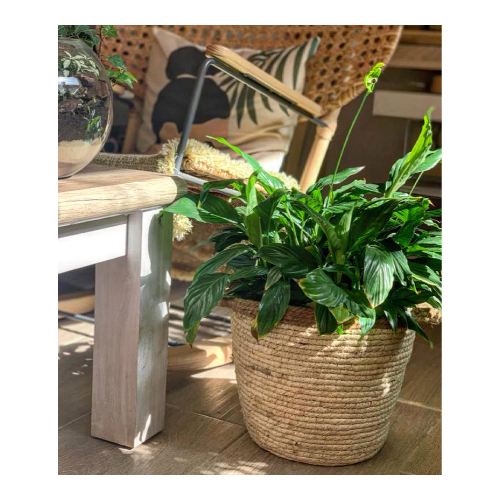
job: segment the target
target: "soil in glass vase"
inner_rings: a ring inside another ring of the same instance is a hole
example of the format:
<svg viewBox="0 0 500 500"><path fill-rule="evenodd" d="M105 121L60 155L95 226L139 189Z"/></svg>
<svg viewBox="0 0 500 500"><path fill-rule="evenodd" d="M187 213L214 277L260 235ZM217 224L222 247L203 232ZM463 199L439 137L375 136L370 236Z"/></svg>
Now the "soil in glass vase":
<svg viewBox="0 0 500 500"><path fill-rule="evenodd" d="M58 45L58 178L64 178L73 175L88 165L103 147L109 135L112 122L112 101L113 97L112 88L106 70L94 52L82 41L69 38L59 38Z"/></svg>

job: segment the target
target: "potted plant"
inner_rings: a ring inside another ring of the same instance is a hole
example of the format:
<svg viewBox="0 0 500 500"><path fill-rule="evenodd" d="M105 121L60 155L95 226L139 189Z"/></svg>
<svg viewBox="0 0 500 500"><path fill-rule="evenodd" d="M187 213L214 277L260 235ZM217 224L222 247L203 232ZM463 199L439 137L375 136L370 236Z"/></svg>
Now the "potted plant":
<svg viewBox="0 0 500 500"><path fill-rule="evenodd" d="M108 138L112 122L112 103L113 95L112 84L121 83L131 86L136 79L127 69L120 55L109 55L106 62L111 69L106 69L100 59L100 49L102 41L105 37L117 37L117 30L112 25L104 25L97 29L91 28L87 25L58 25L58 177L62 178L71 176L88 165L102 148Z"/></svg>
<svg viewBox="0 0 500 500"><path fill-rule="evenodd" d="M185 297L184 326L189 344L194 341L199 323L222 299L233 309L232 322L233 346L239 395L246 424L252 438L262 447L284 458L320 465L345 465L368 459L379 451L386 439L391 415L398 397L416 333L430 341L416 319L417 306L423 303L441 309L441 247L440 210L433 210L428 199L412 195L413 190L421 175L441 161L441 150L433 151L430 111L425 116L421 133L412 150L392 166L387 183L370 185L363 180L344 182L362 168L339 169L340 157L334 173L319 180L304 193L284 187L283 183L263 170L255 160L221 139L217 139L237 152L255 168L249 180L226 180L206 183L198 195L190 194L164 210L185 215L200 221L228 224L211 239L215 244L215 255L199 267ZM209 189L230 186L238 192L236 205L211 194ZM379 64L365 77L366 95L372 91L381 70ZM402 188L410 181L413 185L407 193Z"/></svg>

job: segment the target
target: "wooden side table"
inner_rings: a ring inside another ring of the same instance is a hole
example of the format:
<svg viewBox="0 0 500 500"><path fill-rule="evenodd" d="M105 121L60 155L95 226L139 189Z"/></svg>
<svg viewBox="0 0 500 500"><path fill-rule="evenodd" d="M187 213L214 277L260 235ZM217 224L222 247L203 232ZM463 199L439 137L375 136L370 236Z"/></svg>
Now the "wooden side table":
<svg viewBox="0 0 500 500"><path fill-rule="evenodd" d="M184 181L178 177L140 171L89 166L71 178L59 181L58 210L59 236L59 273L96 263L95 332L91 435L132 448L164 429L167 362L168 322L168 307L170 284L170 260L172 244L172 215L167 213L160 219L158 214L160 207L170 204L188 191Z"/></svg>

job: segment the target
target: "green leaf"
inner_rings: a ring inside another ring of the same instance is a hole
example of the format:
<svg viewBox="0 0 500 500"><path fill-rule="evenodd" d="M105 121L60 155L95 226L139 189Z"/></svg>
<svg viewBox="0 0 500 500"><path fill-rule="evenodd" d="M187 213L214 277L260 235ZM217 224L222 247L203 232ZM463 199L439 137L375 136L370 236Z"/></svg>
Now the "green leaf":
<svg viewBox="0 0 500 500"><path fill-rule="evenodd" d="M347 297L345 301L345 305L349 311L358 316L358 317L371 318L373 314L374 309L371 308L366 296L362 291L357 289L354 289L347 292Z"/></svg>
<svg viewBox="0 0 500 500"><path fill-rule="evenodd" d="M118 33L114 26L110 25L102 25L102 34L103 36L116 38L118 35Z"/></svg>
<svg viewBox="0 0 500 500"><path fill-rule="evenodd" d="M116 67L120 68L124 70L128 70L121 56L116 54L113 55L109 55L107 56L109 63Z"/></svg>
<svg viewBox="0 0 500 500"><path fill-rule="evenodd" d="M431 285L435 285L441 288L442 284L441 279L434 270L429 267L429 266L409 261L409 266L413 277L417 280Z"/></svg>
<svg viewBox="0 0 500 500"><path fill-rule="evenodd" d="M320 179L314 184L309 187L305 193L310 194L317 189L321 190L327 186L334 184L338 184L343 182L349 177L358 173L366 167L363 166L361 167L349 168L339 171L336 175L331 174Z"/></svg>
<svg viewBox="0 0 500 500"><path fill-rule="evenodd" d="M220 179L222 180L217 180L204 183L201 190L199 202L200 206L204 203L211 189L222 189L226 188L234 183L239 183L243 182L239 179Z"/></svg>
<svg viewBox="0 0 500 500"><path fill-rule="evenodd" d="M166 212L183 215L196 220L203 222L199 214L197 206L197 198L193 197L197 195L187 195L184 197L180 198L171 205L163 208L162 213Z"/></svg>
<svg viewBox="0 0 500 500"><path fill-rule="evenodd" d="M388 250L393 262L394 270L395 275L402 285L406 285L408 276L411 276L411 271L409 267L408 260L403 251L399 250Z"/></svg>
<svg viewBox="0 0 500 500"><path fill-rule="evenodd" d="M250 242L258 248L261 248L263 242L262 239L262 234L260 218L257 213L254 212L248 215L245 215L244 220L246 229Z"/></svg>
<svg viewBox="0 0 500 500"><path fill-rule="evenodd" d="M373 308L384 302L392 288L394 275L394 266L393 261L389 253L384 249L378 246L368 245L365 252L363 284L367 298Z"/></svg>
<svg viewBox="0 0 500 500"><path fill-rule="evenodd" d="M396 334L398 325L398 314L396 306L390 301L386 301L382 306L382 309L385 315L393 330L393 333Z"/></svg>
<svg viewBox="0 0 500 500"><path fill-rule="evenodd" d="M268 269L258 266L252 267L244 267L230 275L230 282L243 279L249 279L261 276L264 276L268 274Z"/></svg>
<svg viewBox="0 0 500 500"><path fill-rule="evenodd" d="M343 305L339 305L339 306L333 308L329 308L331 313L333 314L336 320L339 324L342 324L354 318L355 314L354 314L350 311Z"/></svg>
<svg viewBox="0 0 500 500"><path fill-rule="evenodd" d="M355 251L374 241L389 221L395 209L401 201L397 200L386 200L377 205L373 205L362 209L359 216L350 224L352 225L350 240L351 238L350 250Z"/></svg>
<svg viewBox="0 0 500 500"><path fill-rule="evenodd" d="M400 288L393 293L392 292L390 300L396 306L402 308L413 307L418 304L426 302L433 296L433 292L423 291L417 293L413 290L405 288Z"/></svg>
<svg viewBox="0 0 500 500"><path fill-rule="evenodd" d="M258 172L258 181L262 184L264 188L269 188L277 189L285 187L284 182L277 178L273 176L264 170L256 159L245 153L241 149L236 146L231 145L227 140L223 138L219 138L211 136L206 136L210 139L215 140L228 147L244 158L252 167L254 170Z"/></svg>
<svg viewBox="0 0 500 500"><path fill-rule="evenodd" d="M332 264L334 265L329 265L322 268L324 272L334 272L343 274L349 278L352 282L353 283L357 283L357 278L355 274L351 271L345 265L337 264Z"/></svg>
<svg viewBox="0 0 500 500"><path fill-rule="evenodd" d="M249 245L241 244L237 244L230 247L215 255L200 265L195 272L194 279L202 275L212 273L224 265L231 260L240 255L246 253L252 253L253 249Z"/></svg>
<svg viewBox="0 0 500 500"><path fill-rule="evenodd" d="M279 267L272 267L269 271L265 286L265 291L269 288L282 278L282 276L283 276Z"/></svg>
<svg viewBox="0 0 500 500"><path fill-rule="evenodd" d="M215 252L220 252L232 244L240 242L247 239L247 235L239 227L230 226L223 229L219 233L215 235L210 238L210 242L215 243L214 248Z"/></svg>
<svg viewBox="0 0 500 500"><path fill-rule="evenodd" d="M317 267L315 259L308 251L301 247L293 245L278 243L272 243L261 247L257 255L258 256L280 268L282 274L295 278L303 278L308 272Z"/></svg>
<svg viewBox="0 0 500 500"><path fill-rule="evenodd" d="M209 314L221 300L223 296L225 287L229 279L229 275L225 273L210 274L203 275L193 281L187 291L184 301L184 314L183 323L184 329L188 334L190 343L192 343L196 335L197 326L201 320Z"/></svg>
<svg viewBox="0 0 500 500"><path fill-rule="evenodd" d="M368 93L372 93L379 78L381 74L381 68L386 64L380 62L375 64L372 69L365 74L364 79L364 84L366 89Z"/></svg>
<svg viewBox="0 0 500 500"><path fill-rule="evenodd" d="M411 311L407 310L403 312L405 314L408 326L409 329L413 330L421 336L430 344L431 348L433 347L433 344L427 335L413 317L411 313Z"/></svg>
<svg viewBox="0 0 500 500"><path fill-rule="evenodd" d="M197 332L200 324L201 323L197 322L185 331L186 336L186 340L189 344L193 344L196 338Z"/></svg>
<svg viewBox="0 0 500 500"><path fill-rule="evenodd" d="M429 151L425 158L419 166L414 169L413 174L424 172L429 170L435 167L441 161L442 157L442 151L443 150L439 149L435 151Z"/></svg>
<svg viewBox="0 0 500 500"><path fill-rule="evenodd" d="M265 291L260 302L258 312L252 327L252 333L256 339L260 339L264 337L280 322L284 315L289 304L290 298L290 283L287 281L278 281Z"/></svg>
<svg viewBox="0 0 500 500"><path fill-rule="evenodd" d="M327 307L317 303L315 306L315 316L316 324L319 334L322 335L330 334L335 332L338 326L336 319Z"/></svg>
<svg viewBox="0 0 500 500"><path fill-rule="evenodd" d="M299 285L306 296L307 296L316 303L323 305L330 308L333 308L344 303L347 297L346 291L336 285L330 277L321 269L315 269L315 270L307 274L307 276L299 281Z"/></svg>
<svg viewBox="0 0 500 500"><path fill-rule="evenodd" d="M361 328L361 339L371 330L375 323L376 319L376 313L375 309L367 309L365 314L358 314L358 318Z"/></svg>
<svg viewBox="0 0 500 500"><path fill-rule="evenodd" d="M336 231L340 242L340 248L336 251L335 255L336 259L336 263L343 264L345 260L345 252L347 251L350 233L353 212L355 207L353 206L351 209L344 213L344 214L336 227Z"/></svg>
<svg viewBox="0 0 500 500"><path fill-rule="evenodd" d="M430 108L424 117L424 124L420 134L411 152L401 159L396 162L391 169L389 175L389 180L386 184L386 191L385 195L390 198L398 189L404 185L411 176L417 172L428 155L432 142L431 115L433 108Z"/></svg>
<svg viewBox="0 0 500 500"><path fill-rule="evenodd" d="M216 224L221 224L228 223L238 224L240 221L239 215L233 206L223 199L213 195L208 194L201 208L199 205L200 195L188 194L178 200L171 205L163 208L164 212L176 213L190 217L201 222L206 222Z"/></svg>
<svg viewBox="0 0 500 500"><path fill-rule="evenodd" d="M263 201L262 201L255 206L254 211L262 218L264 223L268 223L268 222L272 217L276 208L281 200L286 191L285 189L281 188L276 190Z"/></svg>
<svg viewBox="0 0 500 500"><path fill-rule="evenodd" d="M334 255L336 251L342 249L342 243L334 227L326 219L309 207L303 203L299 201L295 201L291 200L290 203L300 208L310 214L313 220L316 222L326 235L330 252Z"/></svg>

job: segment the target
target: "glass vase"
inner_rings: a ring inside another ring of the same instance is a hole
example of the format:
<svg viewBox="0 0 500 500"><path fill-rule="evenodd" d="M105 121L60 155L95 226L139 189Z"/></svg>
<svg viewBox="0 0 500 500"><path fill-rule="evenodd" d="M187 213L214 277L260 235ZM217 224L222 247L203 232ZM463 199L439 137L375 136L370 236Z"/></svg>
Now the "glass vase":
<svg viewBox="0 0 500 500"><path fill-rule="evenodd" d="M105 68L97 56L90 47L78 39L66 38L59 38L58 45L58 178L64 178L72 176L90 163L103 147L109 135L112 122L112 104L113 96L112 87Z"/></svg>

